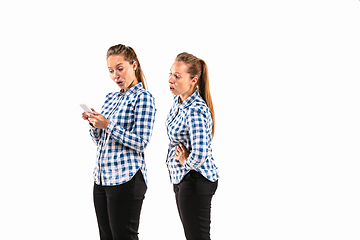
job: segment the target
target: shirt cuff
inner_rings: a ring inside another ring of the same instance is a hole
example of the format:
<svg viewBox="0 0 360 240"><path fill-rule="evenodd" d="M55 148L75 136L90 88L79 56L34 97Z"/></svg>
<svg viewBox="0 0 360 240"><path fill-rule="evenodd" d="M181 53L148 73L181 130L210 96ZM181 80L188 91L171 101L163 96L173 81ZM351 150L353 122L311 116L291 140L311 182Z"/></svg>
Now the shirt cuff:
<svg viewBox="0 0 360 240"><path fill-rule="evenodd" d="M114 122L110 121L106 129L105 130L108 134L113 135L114 135L115 138L122 142L123 142L125 131L125 129L121 127L120 126L116 127L117 124Z"/></svg>
<svg viewBox="0 0 360 240"><path fill-rule="evenodd" d="M114 129L116 124L114 122L110 121L106 129L105 129L107 133L111 134L113 132L113 128Z"/></svg>
<svg viewBox="0 0 360 240"><path fill-rule="evenodd" d="M193 169L190 164L189 158L188 158L184 161L184 165L183 165L186 170L193 170Z"/></svg>

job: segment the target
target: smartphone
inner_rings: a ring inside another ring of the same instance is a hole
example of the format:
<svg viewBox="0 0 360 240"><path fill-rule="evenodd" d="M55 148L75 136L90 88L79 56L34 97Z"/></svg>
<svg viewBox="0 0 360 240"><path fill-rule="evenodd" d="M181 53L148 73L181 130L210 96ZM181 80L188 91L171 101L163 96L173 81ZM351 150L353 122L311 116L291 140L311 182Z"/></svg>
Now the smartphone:
<svg viewBox="0 0 360 240"><path fill-rule="evenodd" d="M80 104L81 108L87 113L93 113L93 111L85 104Z"/></svg>

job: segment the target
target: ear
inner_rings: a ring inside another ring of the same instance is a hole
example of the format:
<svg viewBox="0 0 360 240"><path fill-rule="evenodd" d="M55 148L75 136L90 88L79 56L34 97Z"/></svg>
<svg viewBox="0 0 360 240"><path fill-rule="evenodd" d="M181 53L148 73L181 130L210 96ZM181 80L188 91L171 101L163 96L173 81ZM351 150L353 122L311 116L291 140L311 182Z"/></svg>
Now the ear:
<svg viewBox="0 0 360 240"><path fill-rule="evenodd" d="M198 77L194 77L191 81L192 83L196 84L198 80Z"/></svg>
<svg viewBox="0 0 360 240"><path fill-rule="evenodd" d="M137 67L137 62L135 60L132 65L133 66L133 70L136 71Z"/></svg>

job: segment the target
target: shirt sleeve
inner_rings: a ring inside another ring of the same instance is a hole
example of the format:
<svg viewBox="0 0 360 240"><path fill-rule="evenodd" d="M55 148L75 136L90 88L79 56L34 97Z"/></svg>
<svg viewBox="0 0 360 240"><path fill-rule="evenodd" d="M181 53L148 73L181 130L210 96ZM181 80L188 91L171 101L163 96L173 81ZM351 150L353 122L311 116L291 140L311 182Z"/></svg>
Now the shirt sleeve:
<svg viewBox="0 0 360 240"><path fill-rule="evenodd" d="M184 165L185 169L190 170L195 170L199 168L206 159L208 154L207 140L206 123L206 118L204 114L198 111L191 111L190 116L187 121L188 128L190 137L191 151L189 157L185 160Z"/></svg>
<svg viewBox="0 0 360 240"><path fill-rule="evenodd" d="M95 128L92 124L88 124L90 125L90 130L89 128L90 135L93 141L97 146L98 144L98 143L101 137L101 133L102 133L101 129Z"/></svg>
<svg viewBox="0 0 360 240"><path fill-rule="evenodd" d="M107 127L106 132L110 134L111 138L127 147L131 148L139 152L143 152L150 140L152 133L155 117L156 111L154 98L150 94L146 93L141 93L136 101L135 110L135 120L134 125L131 131L129 131L118 125L114 122L110 122Z"/></svg>
<svg viewBox="0 0 360 240"><path fill-rule="evenodd" d="M102 136L103 131L102 130L102 129L97 128L92 125L94 124L89 123L90 129L89 128L90 135L94 143L98 146L98 144ZM102 105L102 110L106 105L106 104L112 96L115 93L108 93L105 98L105 102L103 106Z"/></svg>

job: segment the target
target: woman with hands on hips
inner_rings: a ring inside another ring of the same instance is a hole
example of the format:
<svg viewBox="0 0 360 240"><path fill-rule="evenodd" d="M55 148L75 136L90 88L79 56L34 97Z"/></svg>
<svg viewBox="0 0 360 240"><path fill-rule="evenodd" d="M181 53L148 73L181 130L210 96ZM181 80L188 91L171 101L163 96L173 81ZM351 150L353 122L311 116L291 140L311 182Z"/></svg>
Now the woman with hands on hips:
<svg viewBox="0 0 360 240"><path fill-rule="evenodd" d="M94 171L94 184L93 197L100 235L100 239L104 240L131 239L138 239L138 231L141 208L147 188L147 171L144 156L144 151L151 138L156 112L154 98L146 89L144 76L135 51L130 47L120 44L109 48L106 58L110 77L119 88L120 92L112 92L107 95L100 114L93 109L91 113L83 113L82 118L90 123L90 134L97 147L96 165Z"/></svg>
<svg viewBox="0 0 360 240"><path fill-rule="evenodd" d="M175 194L178 211L182 222L185 234L187 240L210 239L210 216L211 200L217 188L218 182L218 169L215 164L212 154L211 142L214 134L214 111L209 86L208 70L205 62L191 54L185 52L179 54L176 58L170 70L169 83L170 91L175 95L173 106L170 111L166 120L166 125L168 136L170 141L166 163Z"/></svg>

